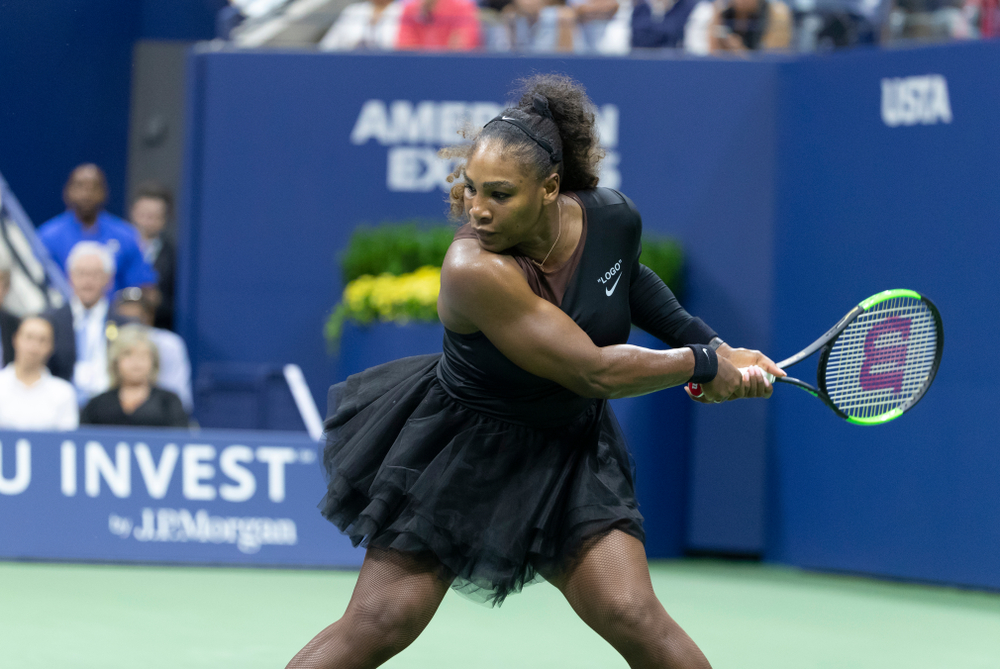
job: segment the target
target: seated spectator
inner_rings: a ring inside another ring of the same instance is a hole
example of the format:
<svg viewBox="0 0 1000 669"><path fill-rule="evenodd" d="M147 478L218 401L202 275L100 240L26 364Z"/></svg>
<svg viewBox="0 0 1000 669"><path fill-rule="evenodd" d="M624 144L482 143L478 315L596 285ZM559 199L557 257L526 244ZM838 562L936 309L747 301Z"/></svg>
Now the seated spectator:
<svg viewBox="0 0 1000 669"><path fill-rule="evenodd" d="M710 49L713 53L726 51L739 53L751 50L771 50L788 48L791 41L792 16L788 6L779 0L719 0L715 8L715 16L710 25L709 38Z"/></svg>
<svg viewBox="0 0 1000 669"><path fill-rule="evenodd" d="M189 421L181 402L176 394L155 386L159 364L159 355L156 347L147 336L144 326L130 324L121 328L117 338L110 344L108 370L111 381L111 389L92 398L80 414L80 423L87 424L162 427L188 427Z"/></svg>
<svg viewBox="0 0 1000 669"><path fill-rule="evenodd" d="M319 50L342 51L362 49L377 50L394 50L397 40L403 2L390 0L368 0L349 4L343 9L334 24L319 43Z"/></svg>
<svg viewBox="0 0 1000 669"><path fill-rule="evenodd" d="M709 36L709 31L715 17L715 4L710 0L699 0L691 12L684 27L683 45L685 52L696 55L705 56L710 53Z"/></svg>
<svg viewBox="0 0 1000 669"><path fill-rule="evenodd" d="M978 37L984 39L990 39L1000 36L1000 0L966 0L963 11L968 27L968 37Z"/></svg>
<svg viewBox="0 0 1000 669"><path fill-rule="evenodd" d="M891 37L897 39L916 40L934 42L952 39L965 39L972 35L972 26L968 19L969 13L964 10L965 4L964 0L896 0L893 4L889 22Z"/></svg>
<svg viewBox="0 0 1000 669"><path fill-rule="evenodd" d="M791 0L791 5L795 13L795 37L797 50L805 52L880 43L883 28L887 23L889 12L893 4L892 0Z"/></svg>
<svg viewBox="0 0 1000 669"><path fill-rule="evenodd" d="M191 370L187 348L183 338L171 331L153 327L154 307L139 288L128 288L116 294L113 309L114 314L123 320L139 323L147 327L147 335L156 346L159 354L159 363L158 385L162 388L178 395L186 411L190 413L193 408L191 380Z"/></svg>
<svg viewBox="0 0 1000 669"><path fill-rule="evenodd" d="M20 324L20 319L3 308L3 303L10 288L11 278L11 267L9 257L0 250L0 358L4 367L14 360L12 339Z"/></svg>
<svg viewBox="0 0 1000 669"><path fill-rule="evenodd" d="M107 374L107 341L116 335L119 323L114 315L109 313L109 302L105 296L106 288L115 272L113 256L106 246L97 242L85 241L76 245L68 256L69 279L73 292L71 299L61 307L46 312L45 317L52 323L54 331L55 350L49 361L49 368L53 375L72 382L77 391L81 407L92 396L107 389L109 381Z"/></svg>
<svg viewBox="0 0 1000 669"><path fill-rule="evenodd" d="M631 29L632 1L625 0L621 3L617 0L568 0L568 4L575 12L580 34L577 52L608 54L629 54L631 42Z"/></svg>
<svg viewBox="0 0 1000 669"><path fill-rule="evenodd" d="M242 12L242 5L246 3L229 0L225 6L218 10L215 23L216 27L216 39L227 41L231 39L233 31L241 25L246 19Z"/></svg>
<svg viewBox="0 0 1000 669"><path fill-rule="evenodd" d="M514 0L500 13L500 20L489 32L489 48L494 51L511 51L533 53L569 52L585 49L584 39L578 32L575 13L572 8L546 0Z"/></svg>
<svg viewBox="0 0 1000 669"><path fill-rule="evenodd" d="M662 2L658 0L637 0L634 6L631 18L632 34L632 48L677 48L683 44L686 23L699 0L681 0Z"/></svg>
<svg viewBox="0 0 1000 669"><path fill-rule="evenodd" d="M147 182L138 187L130 212L131 221L139 234L139 245L146 263L154 269L158 277L157 285L159 301L156 305L155 326L172 331L176 273L176 246L173 239L164 231L172 213L173 199L170 191L163 186L152 182ZM147 298L151 302L157 298L147 290Z"/></svg>
<svg viewBox="0 0 1000 669"><path fill-rule="evenodd" d="M65 380L52 376L45 365L53 350L53 329L48 321L39 317L27 317L20 325L13 339L14 361L0 370L0 429L25 430L45 430L56 431L77 429L78 424L78 411L76 394L72 386Z"/></svg>
<svg viewBox="0 0 1000 669"><path fill-rule="evenodd" d="M455 50L466 51L478 48L482 40L477 6L469 0L403 0L396 48L404 50Z"/></svg>
<svg viewBox="0 0 1000 669"><path fill-rule="evenodd" d="M51 219L38 228L37 234L57 264L66 272L69 253L80 241L90 241L106 245L114 255L116 271L108 292L132 286L147 287L154 291L157 281L156 274L143 257L135 229L123 220L103 210L107 197L107 187L104 172L94 164L84 164L73 170L63 192L67 211Z"/></svg>

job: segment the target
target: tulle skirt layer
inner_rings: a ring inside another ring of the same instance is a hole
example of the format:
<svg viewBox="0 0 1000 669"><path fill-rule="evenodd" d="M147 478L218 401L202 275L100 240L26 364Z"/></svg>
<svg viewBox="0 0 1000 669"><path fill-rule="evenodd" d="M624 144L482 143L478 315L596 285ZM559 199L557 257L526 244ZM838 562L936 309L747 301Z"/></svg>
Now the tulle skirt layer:
<svg viewBox="0 0 1000 669"><path fill-rule="evenodd" d="M631 466L624 438L607 402L597 401L570 423L541 429L502 421L468 408L452 397L435 372L440 355L409 357L367 370L331 388L324 463L328 478L328 492L320 504L321 512L358 545L416 553L432 554L455 589L477 600L496 604L539 577L552 577L568 567L589 541L615 528L643 539L642 518L637 509Z"/></svg>

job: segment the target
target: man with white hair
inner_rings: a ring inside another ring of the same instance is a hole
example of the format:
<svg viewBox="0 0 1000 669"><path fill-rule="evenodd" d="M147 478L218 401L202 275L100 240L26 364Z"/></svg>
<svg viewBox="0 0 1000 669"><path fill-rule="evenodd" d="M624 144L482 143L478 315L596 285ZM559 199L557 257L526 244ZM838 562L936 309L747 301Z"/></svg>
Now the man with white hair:
<svg viewBox="0 0 1000 669"><path fill-rule="evenodd" d="M76 389L79 402L82 406L91 397L108 389L110 382L107 369L107 354L108 340L116 338L119 321L109 313L109 303L105 293L115 273L115 261L112 252L102 243L90 241L76 243L67 257L68 275L73 294L68 303L57 309L48 312L44 315L53 325L55 336L55 352L49 360L49 368L54 375L71 381Z"/></svg>

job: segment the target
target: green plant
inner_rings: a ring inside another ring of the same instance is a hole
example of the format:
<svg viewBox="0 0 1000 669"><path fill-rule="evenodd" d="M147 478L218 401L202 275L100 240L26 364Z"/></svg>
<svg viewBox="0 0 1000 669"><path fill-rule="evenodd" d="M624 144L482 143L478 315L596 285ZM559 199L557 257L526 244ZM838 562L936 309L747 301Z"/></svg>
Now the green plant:
<svg viewBox="0 0 1000 669"><path fill-rule="evenodd" d="M416 221L399 223L385 223L375 226L360 226L353 232L346 250L339 256L344 285L364 275L376 276L383 274L402 275L426 266L441 267L446 253L455 233L455 226L437 224L432 226Z"/></svg>
<svg viewBox="0 0 1000 669"><path fill-rule="evenodd" d="M654 234L644 233L642 240L642 252L640 256L640 262L648 267L662 279L681 301L683 295L683 271L684 255L679 243L674 239Z"/></svg>

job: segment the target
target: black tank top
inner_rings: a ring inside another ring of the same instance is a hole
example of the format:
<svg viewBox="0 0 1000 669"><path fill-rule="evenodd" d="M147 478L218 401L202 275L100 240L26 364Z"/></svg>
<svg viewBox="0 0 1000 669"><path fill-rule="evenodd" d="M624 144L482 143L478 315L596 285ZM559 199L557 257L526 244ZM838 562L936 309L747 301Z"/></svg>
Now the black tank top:
<svg viewBox="0 0 1000 669"><path fill-rule="evenodd" d="M512 253L536 294L561 308L600 346L626 343L631 327L629 296L631 273L640 250L641 220L633 204L625 196L611 189L598 188L593 190L567 194L579 201L583 210L583 230L578 247L566 266L545 273L524 257ZM445 330L443 357L436 373L446 392L459 402L494 418L534 427L554 427L568 423L592 406L596 400L582 397L555 382L527 372L505 357L482 332L465 335ZM469 236L462 228L455 238Z"/></svg>

